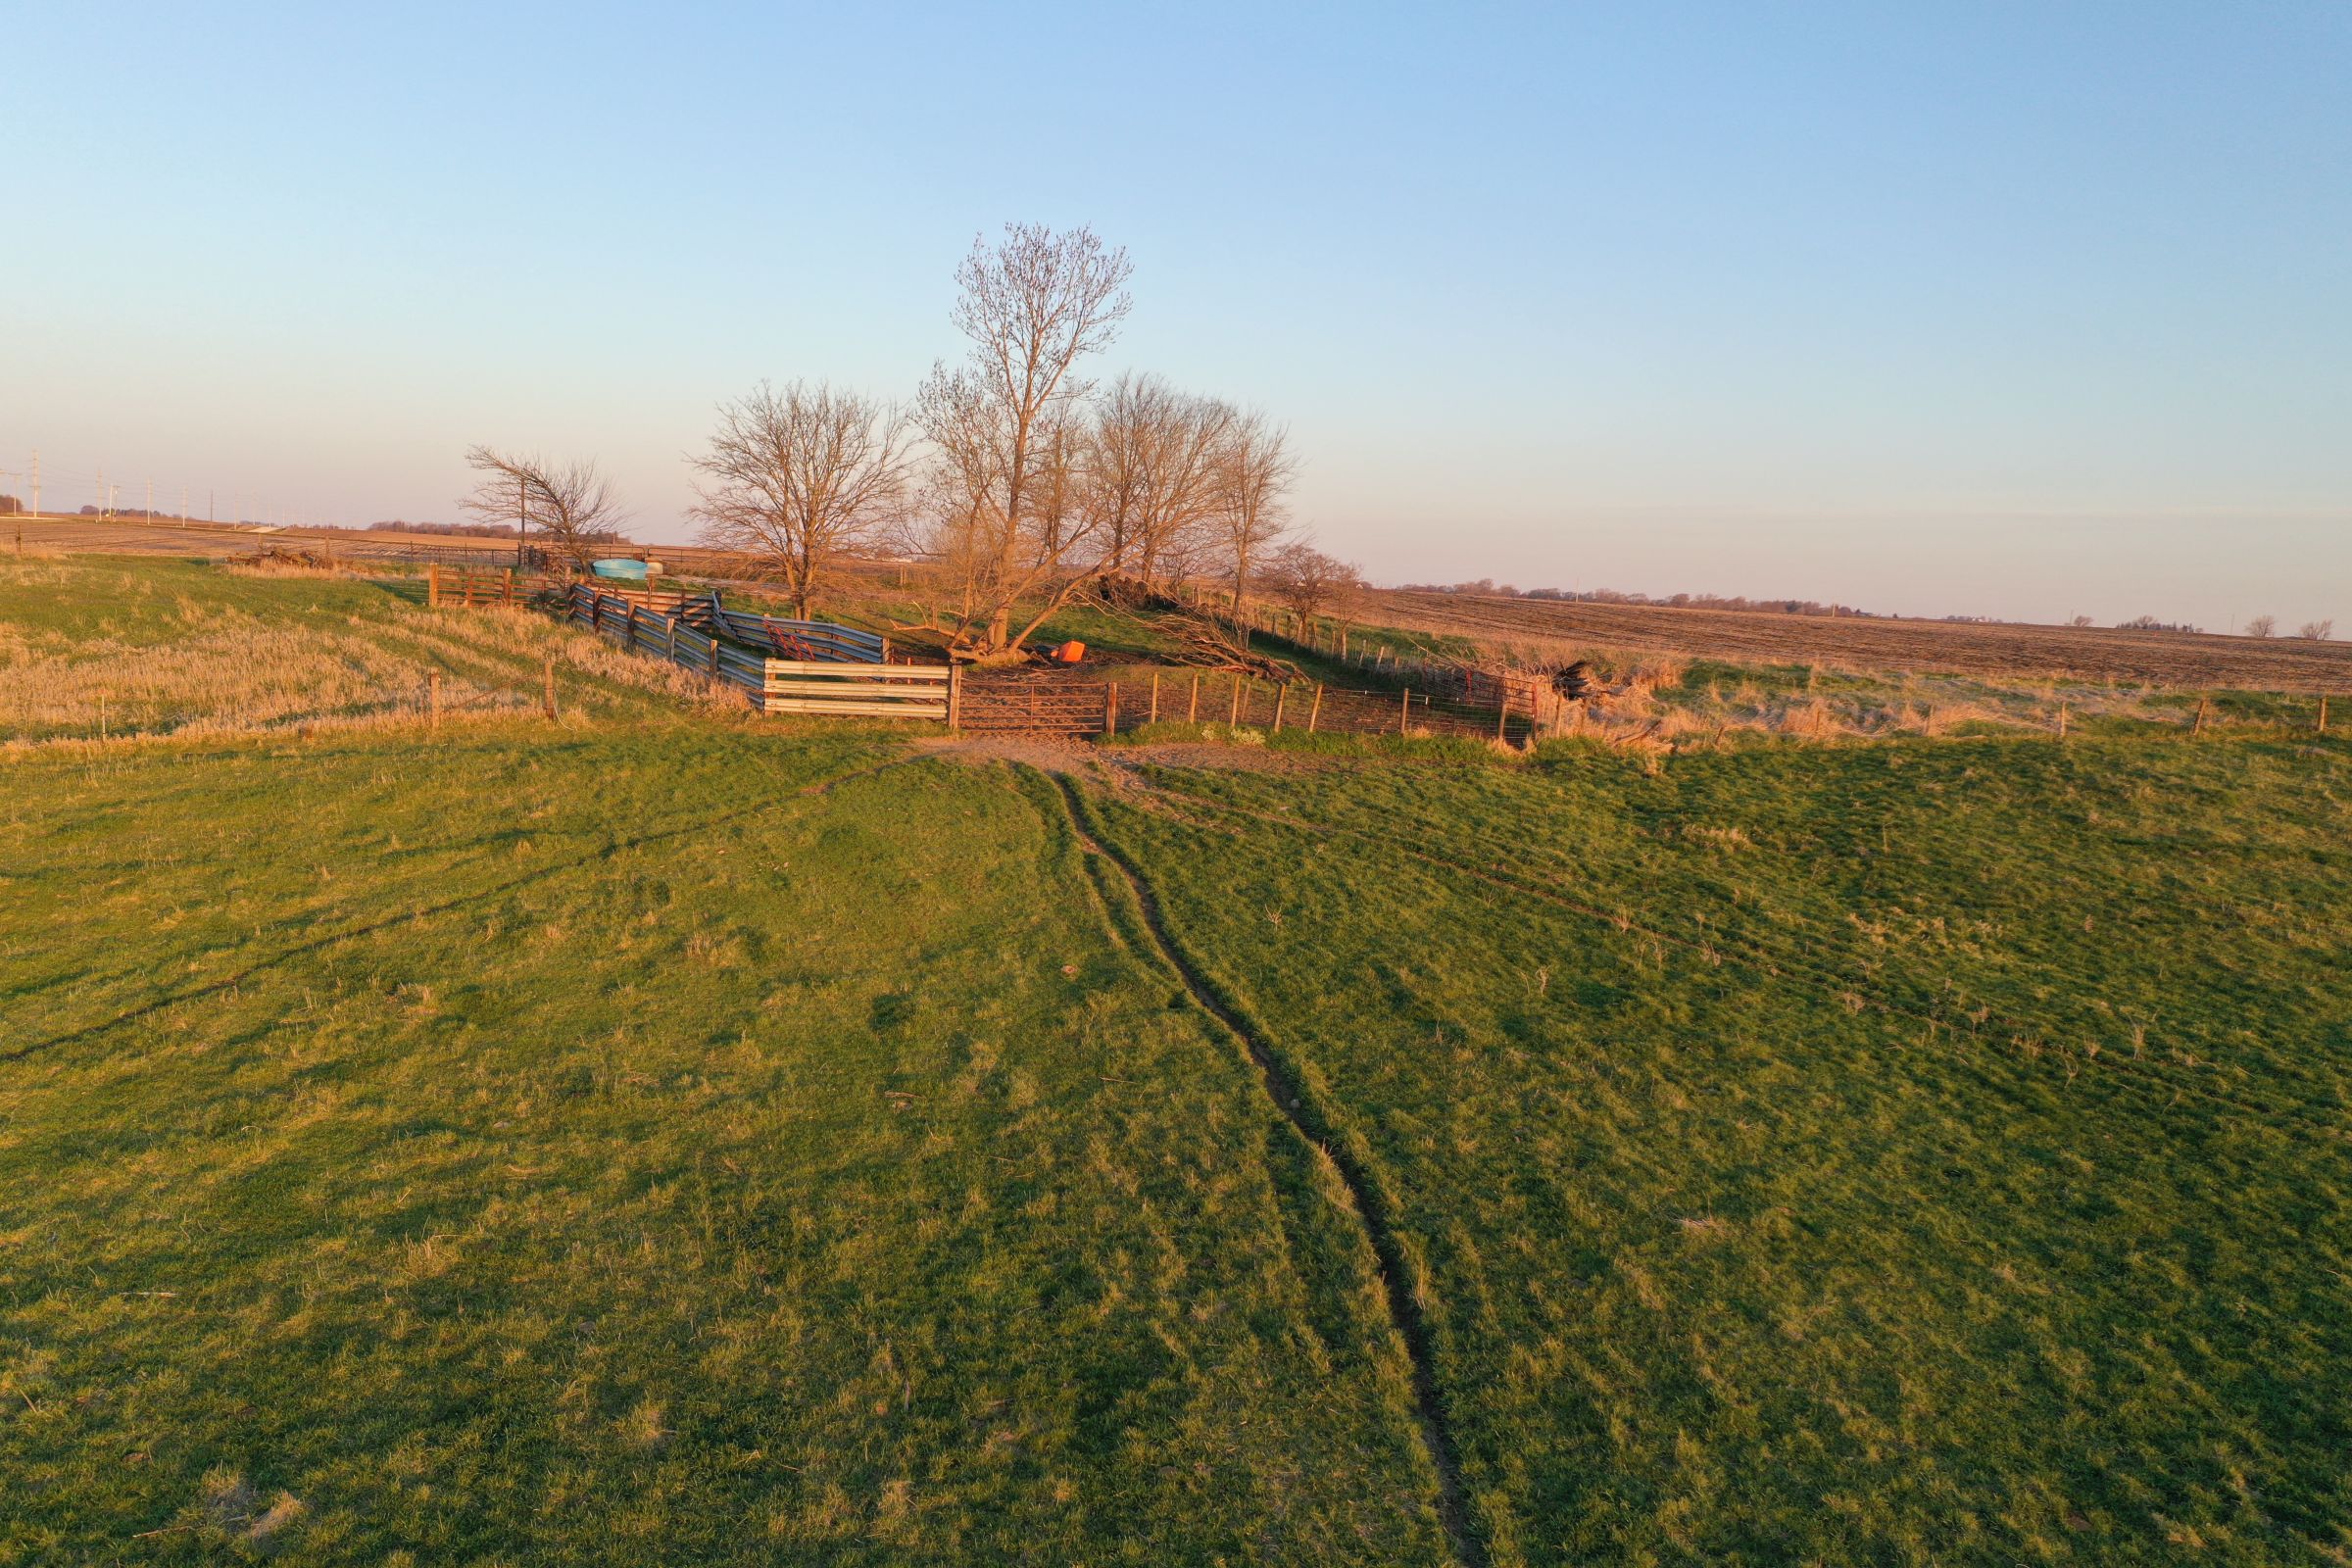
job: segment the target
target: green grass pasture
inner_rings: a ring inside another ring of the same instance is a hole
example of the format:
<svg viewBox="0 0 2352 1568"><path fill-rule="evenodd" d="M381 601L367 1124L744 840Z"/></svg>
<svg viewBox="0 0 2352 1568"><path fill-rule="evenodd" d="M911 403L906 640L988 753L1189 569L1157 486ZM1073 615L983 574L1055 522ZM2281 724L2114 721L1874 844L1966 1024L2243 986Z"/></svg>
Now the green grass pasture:
<svg viewBox="0 0 2352 1568"><path fill-rule="evenodd" d="M2344 747L1910 743L1682 757L1661 770L1581 747L1533 766L1340 763L1312 771L1152 770L1161 792L1095 800L1095 827L1145 869L1179 945L1292 1067L1385 1197L1435 1337L1435 1369L1480 1527L1497 1562L2338 1561L2352 1515L2341 1385L2352 1358L2346 1116L2352 1093L2352 768Z"/></svg>

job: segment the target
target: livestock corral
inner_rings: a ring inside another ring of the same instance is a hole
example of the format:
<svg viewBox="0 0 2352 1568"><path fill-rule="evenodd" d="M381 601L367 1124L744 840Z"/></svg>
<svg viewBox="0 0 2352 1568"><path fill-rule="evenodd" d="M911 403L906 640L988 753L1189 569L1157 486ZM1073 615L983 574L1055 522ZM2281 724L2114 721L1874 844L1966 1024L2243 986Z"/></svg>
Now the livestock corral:
<svg viewBox="0 0 2352 1568"><path fill-rule="evenodd" d="M1092 646L1076 665L1042 660L964 671L952 716L967 727L1098 734L1174 722L1250 735L1288 732L1494 739L1521 747L1545 734L1578 734L1637 745L1727 744L1758 734L1808 738L2112 732L2203 734L2234 725L2317 729L2352 690L2352 643L2184 632L1801 614L1382 589L1308 620L1255 602L1236 615L1228 596L1182 590L1150 606L1074 603L1045 627L1049 643L1076 633ZM142 550L294 561L358 572L442 568L458 584L533 598L548 563L515 574L512 542L381 532L236 534L139 522L47 518L22 525L36 551ZM845 569L825 622L847 638L898 641L884 664L951 663L925 626L938 597L920 564L868 562ZM657 615L671 602L723 595L746 612L775 620L754 571L723 553L665 546L671 581L700 585L654 597L607 583L604 592ZM756 693L768 711L815 711L840 680L834 647L776 646L766 630L745 642L722 637L742 657L810 666L777 675L802 687ZM1170 627L1181 612L1233 618L1269 658L1193 661ZM907 717L948 718L945 701L910 673L866 696ZM610 622L590 609L595 628L643 651L660 626ZM727 661L717 674L752 695L751 666Z"/></svg>

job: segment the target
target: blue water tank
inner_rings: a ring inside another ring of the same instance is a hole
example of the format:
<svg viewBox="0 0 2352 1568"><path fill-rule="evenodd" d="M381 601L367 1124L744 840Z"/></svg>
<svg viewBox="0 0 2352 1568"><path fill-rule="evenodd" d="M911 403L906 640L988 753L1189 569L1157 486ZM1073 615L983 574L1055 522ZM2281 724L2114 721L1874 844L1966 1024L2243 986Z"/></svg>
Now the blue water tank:
<svg viewBox="0 0 2352 1568"><path fill-rule="evenodd" d="M592 563L592 571L599 577L643 583L649 579L649 564L642 561L627 559L606 559Z"/></svg>

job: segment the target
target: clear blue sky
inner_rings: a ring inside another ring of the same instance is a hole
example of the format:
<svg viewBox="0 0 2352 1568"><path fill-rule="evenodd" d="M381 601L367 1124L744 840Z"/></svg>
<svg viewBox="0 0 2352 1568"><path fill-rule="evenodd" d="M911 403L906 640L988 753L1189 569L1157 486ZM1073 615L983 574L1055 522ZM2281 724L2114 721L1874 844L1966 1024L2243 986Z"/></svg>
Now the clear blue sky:
<svg viewBox="0 0 2352 1568"><path fill-rule="evenodd" d="M2125 4L1445 8L1031 7L998 13L831 6L144 8L19 3L7 14L0 306L0 469L42 450L45 504L80 505L102 464L127 500L210 488L326 519L452 515L474 440L603 459L654 539L682 537L683 466L716 401L765 377L821 376L899 394L957 344L948 323L953 267L975 233L1010 219L1091 224L1135 257L1136 315L1103 370L1143 366L1287 417L1304 461L1298 515L1378 576L1805 595L1917 612L2335 618L2352 634L2352 4Z"/></svg>

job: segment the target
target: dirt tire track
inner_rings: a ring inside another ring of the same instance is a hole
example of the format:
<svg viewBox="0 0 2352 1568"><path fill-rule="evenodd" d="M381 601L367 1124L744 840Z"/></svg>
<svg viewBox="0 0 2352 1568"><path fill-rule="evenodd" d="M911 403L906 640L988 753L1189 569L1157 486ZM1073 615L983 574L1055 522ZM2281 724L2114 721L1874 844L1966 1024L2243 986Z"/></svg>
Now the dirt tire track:
<svg viewBox="0 0 2352 1568"><path fill-rule="evenodd" d="M1710 963L1733 962L1773 979L1786 975L1837 1001L1850 996L1882 1015L1913 1022L1962 1043L1982 1043L1988 1037L1960 1020L1888 999L1886 983L1842 972L1831 960L1775 953L1755 941L1720 932L1709 938L1685 937L1620 910L1605 909L1502 870L1413 846L1365 829L1264 811L1169 788L1138 779L1143 786L1205 811L1240 816L1314 836L1356 839L1429 866L1474 880L1501 892L1527 898L1689 954ZM2093 1068L2150 1098L2193 1099L2282 1128L2293 1128L2327 1138L2339 1137L2326 1107L2304 1101L2269 1102L2241 1090L2181 1083L2161 1073L2156 1065L2102 1052L2082 1059L2079 1070ZM2012 1013L1998 1012L1985 1019L2019 1035L2056 1041L2065 1031Z"/></svg>
<svg viewBox="0 0 2352 1568"><path fill-rule="evenodd" d="M1263 1034L1207 979L1169 931L1162 908L1148 880L1116 842L1095 832L1083 796L1068 775L1051 778L1068 815L1068 824L1082 852L1114 870L1134 900L1158 959L1179 979L1195 1004L1241 1044L1257 1068L1268 1099L1302 1140L1324 1152L1345 1187L1372 1250L1384 1299L1410 1365L1418 1435L1439 1481L1438 1513L1456 1560L1467 1568L1488 1568L1485 1548L1471 1524L1457 1454L1435 1376L1433 1336L1410 1287L1411 1273L1379 1187L1335 1129L1333 1120L1305 1090Z"/></svg>

